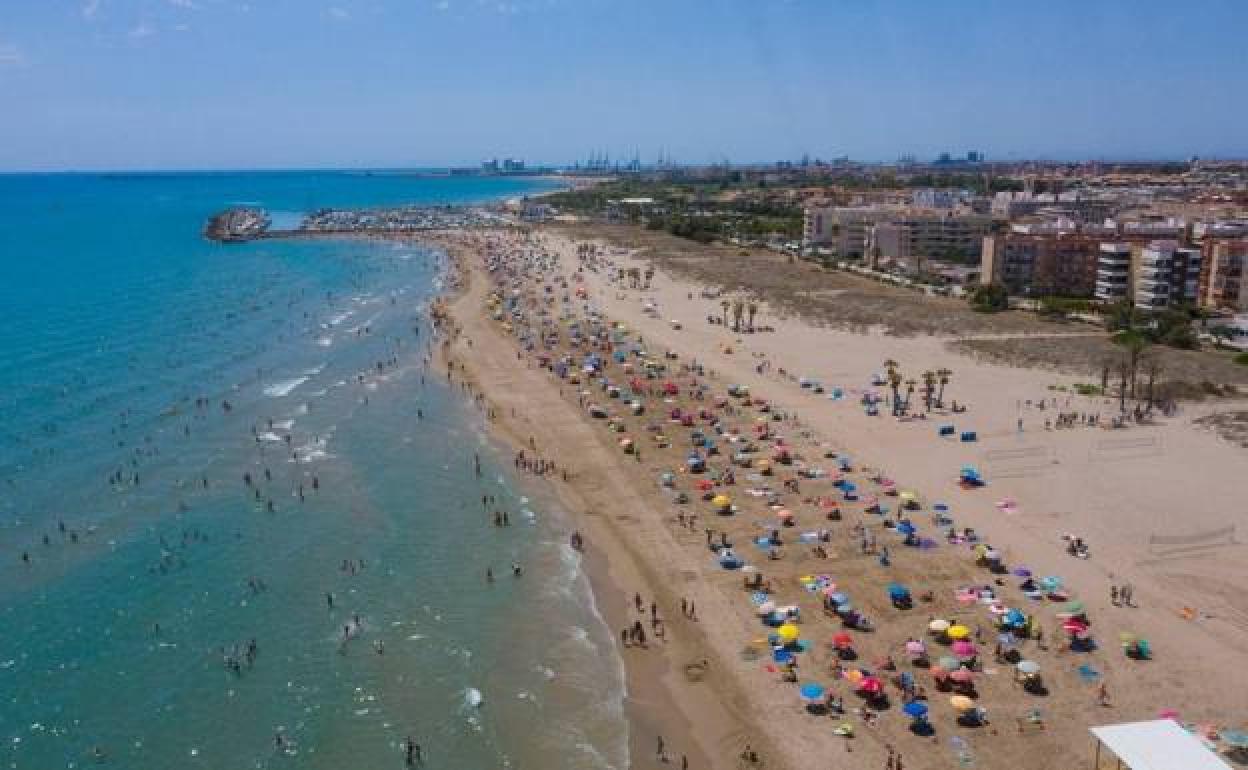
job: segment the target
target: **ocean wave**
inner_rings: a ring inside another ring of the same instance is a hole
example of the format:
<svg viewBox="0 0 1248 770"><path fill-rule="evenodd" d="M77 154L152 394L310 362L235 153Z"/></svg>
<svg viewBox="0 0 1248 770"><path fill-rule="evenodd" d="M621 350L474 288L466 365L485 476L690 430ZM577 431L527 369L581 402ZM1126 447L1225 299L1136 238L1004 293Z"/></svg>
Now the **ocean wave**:
<svg viewBox="0 0 1248 770"><path fill-rule="evenodd" d="M276 398L288 395L301 385L308 381L309 377L301 376L287 380L281 381L265 386L263 390L265 395Z"/></svg>

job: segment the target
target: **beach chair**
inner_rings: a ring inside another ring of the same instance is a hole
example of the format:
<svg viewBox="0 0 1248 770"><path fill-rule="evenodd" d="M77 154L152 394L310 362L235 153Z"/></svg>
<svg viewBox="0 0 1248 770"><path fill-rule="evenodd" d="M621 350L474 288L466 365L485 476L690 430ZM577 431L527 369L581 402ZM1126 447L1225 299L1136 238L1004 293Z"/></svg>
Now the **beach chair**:
<svg viewBox="0 0 1248 770"><path fill-rule="evenodd" d="M965 431L961 433L960 437L960 441L968 443L977 441L977 433L973 431Z"/></svg>

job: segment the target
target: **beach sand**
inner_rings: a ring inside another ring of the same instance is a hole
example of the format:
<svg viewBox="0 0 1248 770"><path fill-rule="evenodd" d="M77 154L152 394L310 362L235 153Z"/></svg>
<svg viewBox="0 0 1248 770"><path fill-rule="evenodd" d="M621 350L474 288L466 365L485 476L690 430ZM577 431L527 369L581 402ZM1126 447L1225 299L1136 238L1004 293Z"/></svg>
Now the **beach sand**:
<svg viewBox="0 0 1248 770"><path fill-rule="evenodd" d="M1045 431L1044 419L1061 410L1097 413L1107 422L1117 403L1050 390L1074 381L1053 373L982 364L949 352L943 339L846 333L768 316L765 305L758 320L776 331L742 336L705 319L719 313L718 301L698 298L701 288L658 274L651 291L623 291L602 273L585 272L586 288L606 316L639 331L648 344L706 364L715 390L739 382L801 420L784 425L794 438L808 431L807 459L825 442L853 456L855 465L877 467L925 500L948 502L959 526L972 526L1013 565L1025 564L1038 575L1057 574L1088 609L1101 650L1091 655L1036 651L1050 690L1048 698L1022 696L1005 667L988 662L977 686L993 725L975 730L952 729L944 694L931 692L936 739L911 736L895 709L848 741L832 733L828 718L811 717L773 671L741 656L742 647L764 636L737 575L719 570L706 551L702 532L682 529L656 478L679 463L685 447L647 454L642 464L620 453L613 437L578 408L575 390L517 354L515 339L485 314L486 279L479 271L479 235L450 234L439 240L468 272L468 287L452 304L461 331L449 352L496 407L495 429L520 447L532 436L540 453L572 471L570 481L552 483L584 533L595 594L612 628L639 616L630 606L634 591L657 602L668 625L668 642L623 651L628 671L634 767L654 766L655 735L662 733L672 754L688 753L691 767L739 767L738 752L749 742L769 767L882 767L888 744L905 754L906 767L955 767L959 761L949 739L959 736L980 766L1057 767L1091 762L1090 725L1153 718L1163 709L1176 709L1184 721L1227 725L1248 705L1242 661L1248 605L1239 589L1248 573L1242 546L1225 536L1200 537L1240 522L1237 481L1248 469L1248 454L1189 424L1209 406L1120 431L1088 427ZM945 547L912 556L895 548L895 570L881 571L844 536L855 516L848 511L825 562L792 547L781 562L761 562L782 603L805 601L795 579L806 572L831 572L879 624L863 645L865 659L899 652L906 637L921 634L929 615L966 616L968 624L985 624L984 615L955 604L951 587L989 581L964 548ZM969 405L969 412L906 422L864 415L856 396L889 357L909 376L945 365L955 372L945 397ZM818 644L801 676L827 683L830 654L821 647L837 626L804 609L803 626ZM883 586L899 577L913 587L932 587L936 600L899 617L888 609ZM1157 660L1142 664L1124 658L1116 642L1121 631L1138 633L1153 643ZM758 532L758 522L741 516L706 523L742 542ZM797 386L797 375L846 389L846 398L836 403ZM576 268L575 242L546 233L543 244L562 253L565 274ZM1074 672L1082 662L1095 668L1110 692L1112 707L1097 704L1097 687ZM936 425L947 422L978 433L979 442L966 444L937 437ZM989 484L971 491L955 485L959 467L979 466ZM1137 608L1110 606L1109 585L1132 583ZM1068 557L1061 535L1070 531L1090 543L1091 559ZM1035 610L1054 648L1061 632L1050 608ZM1018 730L1015 722L1035 708L1043 712L1046 730ZM681 596L697 601L698 623L679 616ZM704 679L691 683L684 666L706 660ZM1152 536L1193 537L1190 543L1149 545ZM1054 397L1060 408L1042 411L1024 404ZM615 253L610 258L623 267L631 257Z"/></svg>

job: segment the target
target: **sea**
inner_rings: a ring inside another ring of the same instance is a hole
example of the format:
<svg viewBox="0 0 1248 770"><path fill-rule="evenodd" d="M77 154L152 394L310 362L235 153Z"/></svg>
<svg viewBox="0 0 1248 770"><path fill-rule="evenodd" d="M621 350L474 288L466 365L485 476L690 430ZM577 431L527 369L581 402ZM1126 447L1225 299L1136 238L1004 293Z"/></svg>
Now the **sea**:
<svg viewBox="0 0 1248 770"><path fill-rule="evenodd" d="M419 744L425 766L441 768L623 768L629 763L622 665L568 538L568 515L514 470L509 451L492 443L478 409L428 359L432 337L428 309L445 281L445 255L413 244L360 240L273 240L223 245L202 239L204 221L223 206L261 206L283 222L323 207L487 202L542 191L552 184L538 179L433 177L396 173L291 172L0 175L0 738L0 767L40 770L93 767L228 770L234 768L403 769L406 741ZM507 511L509 526L494 526L494 512Z"/></svg>

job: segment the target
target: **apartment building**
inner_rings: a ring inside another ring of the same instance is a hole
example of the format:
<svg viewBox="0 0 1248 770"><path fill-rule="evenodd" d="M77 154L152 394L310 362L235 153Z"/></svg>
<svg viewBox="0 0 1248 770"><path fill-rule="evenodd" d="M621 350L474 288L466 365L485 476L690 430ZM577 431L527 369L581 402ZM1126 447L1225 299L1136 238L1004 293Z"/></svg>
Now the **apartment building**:
<svg viewBox="0 0 1248 770"><path fill-rule="evenodd" d="M1202 278L1199 289L1199 301L1202 306L1242 313L1248 311L1248 278L1245 274L1245 266L1248 262L1248 239L1208 239L1202 246Z"/></svg>
<svg viewBox="0 0 1248 770"><path fill-rule="evenodd" d="M1106 302L1114 302L1124 300L1131 296L1134 288L1133 275L1133 249L1131 244L1126 242L1103 242L1099 243L1095 290L1096 299Z"/></svg>
<svg viewBox="0 0 1248 770"><path fill-rule="evenodd" d="M980 254L983 236L991 230L991 219L986 216L953 211L891 206L840 206L812 203L804 209L803 246L810 248L827 248L835 258L864 260L874 264L876 257L895 259L977 259Z"/></svg>
<svg viewBox="0 0 1248 770"><path fill-rule="evenodd" d="M980 282L1004 285L1011 294L1031 296L1050 296L1093 297L1097 286L1101 238L1075 233L1057 235L1008 233L983 238Z"/></svg>
<svg viewBox="0 0 1248 770"><path fill-rule="evenodd" d="M1136 307L1143 309L1160 309L1177 304L1197 302L1199 281L1201 269L1201 249L1180 246L1177 240L1158 240L1150 243L1141 250L1135 277L1133 296Z"/></svg>

